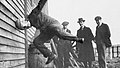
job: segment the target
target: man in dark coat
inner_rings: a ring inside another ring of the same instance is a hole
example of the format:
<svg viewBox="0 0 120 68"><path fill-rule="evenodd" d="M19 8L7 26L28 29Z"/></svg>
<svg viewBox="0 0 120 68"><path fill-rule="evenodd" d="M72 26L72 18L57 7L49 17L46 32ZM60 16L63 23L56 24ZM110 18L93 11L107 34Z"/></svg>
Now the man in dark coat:
<svg viewBox="0 0 120 68"><path fill-rule="evenodd" d="M56 49L58 51L54 52L57 56L57 57L54 61L54 63L56 67L57 68L63 68L63 49L62 51L63 45L62 47L59 41L59 39L56 35L53 39L54 43L55 43Z"/></svg>
<svg viewBox="0 0 120 68"><path fill-rule="evenodd" d="M71 41L61 39L55 36L53 39L56 45L57 52L58 56L56 60L54 61L56 65L57 68L69 68L67 67L71 65L69 61L70 56L69 53L71 51L72 47ZM71 32L67 27L69 23L70 22L65 21L61 24L63 25L63 30L66 32L71 33Z"/></svg>
<svg viewBox="0 0 120 68"><path fill-rule="evenodd" d="M69 68L67 67L71 66L69 59L70 59L70 56L69 51L70 53L72 49L72 45L71 41L67 40L60 39L60 43L62 43L60 45L62 46L63 58L64 67L62 68ZM71 33L71 32L67 27L69 23L70 22L65 21L61 24L63 25L63 30L66 32Z"/></svg>
<svg viewBox="0 0 120 68"><path fill-rule="evenodd" d="M97 24L96 31L95 41L97 46L98 56L99 68L106 68L106 64L105 53L106 47L110 47L112 45L110 39L110 35L111 37L110 31L108 25L103 23L102 20L103 19L99 16L97 16L96 15L95 20Z"/></svg>
<svg viewBox="0 0 120 68"><path fill-rule="evenodd" d="M30 28L32 26L36 28L38 30L40 30L40 34L33 40L33 43L38 50L44 55L44 57L48 58L47 62L45 63L48 64L55 58L55 57L53 53L46 47L45 46L44 44L43 46L44 43L54 37L55 35L62 39L74 41L82 42L82 40L78 38L77 37L72 35L72 34L65 32L62 28L62 26L58 21L51 17L47 15L42 12L41 11L47 0L40 0L38 4L27 17L27 23L31 24L29 25L31 26L24 26L21 24L20 23L24 21L17 20L15 24L21 28L19 29Z"/></svg>
<svg viewBox="0 0 120 68"><path fill-rule="evenodd" d="M88 68L87 66L89 65L89 68L91 68L93 67L91 67L92 61L94 61L95 60L93 47L92 42L92 41L94 38L94 37L90 28L85 26L84 24L85 20L82 19L84 18L79 18L78 22L80 26L80 28L77 32L77 37L81 38L85 39L84 40L83 44L82 44L78 42L76 44L76 48L78 51L78 60L79 62L83 62L83 63L85 67L86 68ZM87 65L87 63L88 63L88 64Z"/></svg>

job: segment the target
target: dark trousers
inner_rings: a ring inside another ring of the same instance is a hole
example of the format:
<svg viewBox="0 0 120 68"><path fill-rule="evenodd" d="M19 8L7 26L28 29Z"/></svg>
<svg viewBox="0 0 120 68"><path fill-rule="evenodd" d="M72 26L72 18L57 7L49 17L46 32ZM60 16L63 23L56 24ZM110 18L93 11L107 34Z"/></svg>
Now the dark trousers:
<svg viewBox="0 0 120 68"><path fill-rule="evenodd" d="M106 59L105 55L106 47L105 45L102 41L98 43L97 44L98 57L99 68L106 68Z"/></svg>
<svg viewBox="0 0 120 68"><path fill-rule="evenodd" d="M64 54L63 59L64 57L64 68L68 68L68 66L71 66L69 59L70 59L70 56L68 51L67 51L62 54Z"/></svg>
<svg viewBox="0 0 120 68"><path fill-rule="evenodd" d="M63 68L63 51L61 45L58 45L57 43L57 53L58 55L57 59L54 60L54 62L56 66L56 68Z"/></svg>
<svg viewBox="0 0 120 68"><path fill-rule="evenodd" d="M52 55L52 51L51 53L50 50L43 44L54 37L55 35L62 39L74 41L76 41L77 37L72 35L72 34L65 32L62 28L61 24L60 23L56 21L56 22L49 25L45 28L43 28L45 29L40 31L40 35L35 38L33 42L33 43L38 50L46 57L50 57Z"/></svg>
<svg viewBox="0 0 120 68"><path fill-rule="evenodd" d="M63 68L63 58L62 54L59 54L58 58L54 60L56 61L53 62L55 62L56 68Z"/></svg>

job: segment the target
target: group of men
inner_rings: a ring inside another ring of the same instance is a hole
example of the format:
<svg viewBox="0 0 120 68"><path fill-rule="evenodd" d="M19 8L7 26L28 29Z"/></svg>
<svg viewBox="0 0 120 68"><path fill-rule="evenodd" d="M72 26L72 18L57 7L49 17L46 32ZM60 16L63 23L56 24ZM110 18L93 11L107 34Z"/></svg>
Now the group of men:
<svg viewBox="0 0 120 68"><path fill-rule="evenodd" d="M90 28L85 26L85 24L84 26L85 20L83 18L79 18L78 22L80 26L80 28L77 32L77 37L82 38L84 38L84 42L82 44L78 42L76 45L76 46L78 53L78 60L79 62L83 62L83 63L85 67L86 68L92 68L92 61L95 61L94 51L92 43L93 40L94 44L95 42L97 46L95 47L97 47L98 57L99 68L104 68L108 67L106 65L106 55L105 57L106 48L110 47L112 46L110 38L111 34L109 28L107 24L103 23L102 18L101 16L97 16L93 19L96 21L96 25L97 24L95 37L94 37Z"/></svg>
<svg viewBox="0 0 120 68"><path fill-rule="evenodd" d="M92 40L94 40L94 41L97 45L98 56L98 60L100 68L104 68L106 67L105 60L105 55L106 45L111 45L110 38L109 40L110 36L110 33L108 25L103 23L102 20L103 19L99 16L95 17L95 20L98 26L96 28L96 34L95 38L90 34L85 32L84 31L83 36L74 36L69 32L66 31L68 30L64 30L61 24L55 19L41 12L41 11L47 0L40 0L38 4L27 17L27 19L26 20L29 25L25 26L20 25L22 24L20 23L24 21L17 20L15 23L17 26L21 26L21 27L18 28L23 29L27 29L31 27L32 26L36 28L36 30L40 31L40 34L36 37L35 38L33 41L33 45L44 55L44 57L48 58L47 62L45 63L48 64L53 60L55 59L55 57L54 53L49 50L44 44L46 42L56 36L60 39L64 40L75 41L78 43L86 45L85 41L86 42L92 42L91 41ZM88 38L90 39L90 41L87 41L89 40L85 38L84 39L84 34L88 34L87 37ZM84 20L80 18L78 23L84 22ZM91 33L91 30L88 28L84 29L88 31ZM75 46L78 48L79 48L79 46ZM90 64L92 63L90 62L89 62ZM81 31L80 33L82 33ZM65 44L64 46L66 46ZM92 36L89 36L90 35Z"/></svg>

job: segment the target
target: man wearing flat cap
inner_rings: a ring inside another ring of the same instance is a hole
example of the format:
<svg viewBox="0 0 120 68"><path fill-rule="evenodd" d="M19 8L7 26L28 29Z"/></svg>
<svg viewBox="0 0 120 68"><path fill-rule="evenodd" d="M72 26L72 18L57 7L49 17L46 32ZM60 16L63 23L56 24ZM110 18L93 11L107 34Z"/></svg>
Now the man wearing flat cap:
<svg viewBox="0 0 120 68"><path fill-rule="evenodd" d="M92 42L92 41L94 38L94 37L90 28L85 26L85 24L84 26L85 20L83 18L79 18L78 21L79 26L80 24L80 29L77 30L77 37L80 38L84 39L84 40L83 44L82 44L78 42L76 44L76 48L78 52L78 60L79 62L83 62L84 66L84 68L92 68L92 64L91 66L93 60L94 61L95 60L93 47Z"/></svg>
<svg viewBox="0 0 120 68"><path fill-rule="evenodd" d="M69 60L70 58L69 52L70 52L72 48L71 41L66 40L62 40L61 38L61 42L63 47L63 60L64 58L63 62L64 64L63 68L67 68L71 65ZM63 30L66 32L71 33L71 32L67 27L69 24L69 22L65 21L61 24L63 25Z"/></svg>
<svg viewBox="0 0 120 68"><path fill-rule="evenodd" d="M105 51L107 47L111 47L112 44L111 43L110 37L111 37L110 31L108 25L102 22L102 17L98 16L96 16L95 18L96 24L97 22L96 33L95 40L97 47L98 56L99 68L106 68L106 62L105 55Z"/></svg>
<svg viewBox="0 0 120 68"><path fill-rule="evenodd" d="M65 21L61 24L63 25L63 28L65 31L66 32L72 33L71 32L67 27L69 23L70 22Z"/></svg>

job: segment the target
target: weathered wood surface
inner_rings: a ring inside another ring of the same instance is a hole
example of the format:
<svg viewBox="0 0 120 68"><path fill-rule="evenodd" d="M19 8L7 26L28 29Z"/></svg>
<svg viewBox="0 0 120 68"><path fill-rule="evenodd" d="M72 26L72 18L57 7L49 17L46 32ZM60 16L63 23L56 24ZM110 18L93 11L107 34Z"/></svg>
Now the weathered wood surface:
<svg viewBox="0 0 120 68"><path fill-rule="evenodd" d="M15 21L19 18L24 18L24 0L0 0L0 68L25 68L25 32L22 30L18 30L15 26ZM52 67L50 66L51 64L49 65L45 65L46 58L43 57L41 53L37 54L32 54L30 50L28 57L29 55L28 59L29 57L29 62L30 68L43 68L41 67L45 68L50 67L48 68ZM28 43L29 45L31 42L32 37L34 36L36 29L32 27L33 28L28 29L27 31L28 37L27 35ZM35 3L30 1L34 1L38 2L35 0L27 0L27 14L29 14L33 8L33 5L31 4ZM43 12L47 14L48 14L48 10L47 3L42 11ZM32 52L33 52L33 53L37 51L35 48Z"/></svg>
<svg viewBox="0 0 120 68"><path fill-rule="evenodd" d="M25 68L25 32L21 30L19 30L16 28L14 22L15 24L16 19L21 18L25 17L24 16L24 0L0 0L0 68ZM27 32L28 32L28 43L30 43L31 39L34 34L35 30L34 28L29 28ZM28 9L29 11L31 6L29 4L29 9Z"/></svg>

